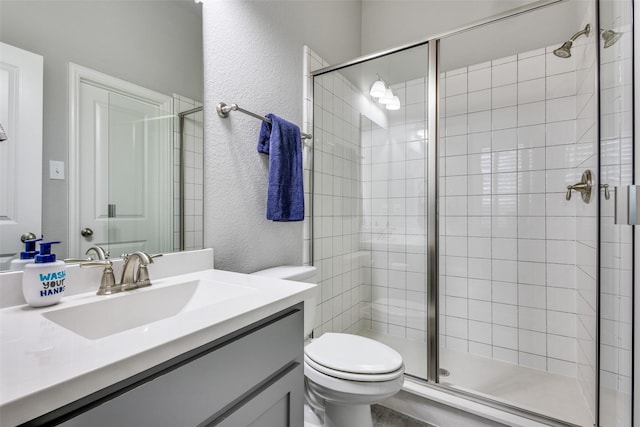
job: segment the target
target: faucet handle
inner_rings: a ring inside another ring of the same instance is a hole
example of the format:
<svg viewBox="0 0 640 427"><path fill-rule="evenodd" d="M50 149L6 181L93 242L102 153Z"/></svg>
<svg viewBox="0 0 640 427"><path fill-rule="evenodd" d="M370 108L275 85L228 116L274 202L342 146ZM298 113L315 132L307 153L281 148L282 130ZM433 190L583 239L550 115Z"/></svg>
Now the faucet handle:
<svg viewBox="0 0 640 427"><path fill-rule="evenodd" d="M91 262L95 261L94 260L92 257L89 257L85 258L65 258L63 261L66 263L77 263L81 264Z"/></svg>
<svg viewBox="0 0 640 427"><path fill-rule="evenodd" d="M147 265L153 263L153 259L163 256L161 253L150 255L146 254L146 252L142 252L147 255L147 260L143 261L141 259L138 265L137 273L136 278L136 283L138 287L150 286L151 283L147 267Z"/></svg>
<svg viewBox="0 0 640 427"><path fill-rule="evenodd" d="M89 255L90 252L95 252L96 256L98 260L104 260L109 258L110 254L109 250L105 251L100 245L96 245L91 247L85 252L85 255Z"/></svg>
<svg viewBox="0 0 640 427"><path fill-rule="evenodd" d="M104 269L97 295L107 295L122 291L116 285L114 273L112 267L113 263L109 260L97 260L95 261L85 262L80 264L80 268L87 268L104 267Z"/></svg>
<svg viewBox="0 0 640 427"><path fill-rule="evenodd" d="M150 255L143 251L136 251L129 254L123 254L122 258L124 262L124 266L122 276L121 285L127 288L127 290L151 285L147 269L147 265L153 263L153 258L161 256L161 254ZM134 268L137 260L138 265L134 276Z"/></svg>
<svg viewBox="0 0 640 427"><path fill-rule="evenodd" d="M160 253L151 255L144 251L136 251L134 252L121 254L121 259L126 263L132 256L136 255L141 263L146 265L153 262L152 258L156 258L164 255Z"/></svg>

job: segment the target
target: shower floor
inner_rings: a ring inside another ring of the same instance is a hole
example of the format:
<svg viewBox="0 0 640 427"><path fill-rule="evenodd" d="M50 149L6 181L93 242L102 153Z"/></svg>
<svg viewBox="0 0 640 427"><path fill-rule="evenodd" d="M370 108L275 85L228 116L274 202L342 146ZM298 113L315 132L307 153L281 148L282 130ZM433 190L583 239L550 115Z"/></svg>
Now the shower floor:
<svg viewBox="0 0 640 427"><path fill-rule="evenodd" d="M576 379L469 354L440 348L441 367L451 372L449 376L441 378L440 383L477 394L484 395L492 399L581 426L592 426L593 422L591 414ZM427 344L386 335L375 331L363 330L357 334L375 339L393 348L403 356L407 373L420 378L426 378Z"/></svg>

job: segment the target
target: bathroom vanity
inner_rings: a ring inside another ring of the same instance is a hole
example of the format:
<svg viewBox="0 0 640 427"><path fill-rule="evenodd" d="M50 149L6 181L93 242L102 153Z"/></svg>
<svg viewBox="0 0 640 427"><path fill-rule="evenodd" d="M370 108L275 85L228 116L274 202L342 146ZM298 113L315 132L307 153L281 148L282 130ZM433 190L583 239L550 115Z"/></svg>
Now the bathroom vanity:
<svg viewBox="0 0 640 427"><path fill-rule="evenodd" d="M58 305L36 310L21 305L0 309L0 418L2 425L127 426L194 426L303 425L303 301L315 295L314 285L215 270L207 270L157 280L151 287L110 296L96 296L94 292L67 297Z"/></svg>

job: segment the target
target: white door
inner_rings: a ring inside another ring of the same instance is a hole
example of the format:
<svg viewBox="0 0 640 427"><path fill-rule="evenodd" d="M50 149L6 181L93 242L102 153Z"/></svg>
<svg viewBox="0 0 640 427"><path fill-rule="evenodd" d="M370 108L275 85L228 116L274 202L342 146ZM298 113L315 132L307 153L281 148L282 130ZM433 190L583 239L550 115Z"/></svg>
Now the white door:
<svg viewBox="0 0 640 427"><path fill-rule="evenodd" d="M71 255L82 256L90 246L99 245L110 251L113 257L133 251L162 252L170 250L172 241L172 188L173 184L171 120L165 105L149 101L134 93L135 86L128 87L127 91L89 79L80 79L78 87L77 118L77 157L78 161L77 194L78 221L69 231L76 244ZM159 94L161 100L171 99Z"/></svg>
<svg viewBox="0 0 640 427"><path fill-rule="evenodd" d="M42 191L42 133L43 111L43 57L38 55L0 42L0 124L6 133L7 139L0 142L0 270L7 267L4 262L21 250L22 246L20 238L23 233L32 232L39 236L41 231Z"/></svg>

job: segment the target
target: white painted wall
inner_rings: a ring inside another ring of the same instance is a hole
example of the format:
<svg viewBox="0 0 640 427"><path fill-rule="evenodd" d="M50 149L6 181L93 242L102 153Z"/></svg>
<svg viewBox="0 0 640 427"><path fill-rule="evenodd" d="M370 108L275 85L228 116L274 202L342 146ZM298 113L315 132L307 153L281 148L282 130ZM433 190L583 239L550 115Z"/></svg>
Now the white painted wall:
<svg viewBox="0 0 640 427"><path fill-rule="evenodd" d="M341 62L360 55L360 1L210 1L203 4L203 19L205 86L205 234L204 243L206 247L214 247L216 252L216 268L245 272L282 264L301 264L302 258L303 223L278 223L265 220L265 207L268 165L268 157L256 153L256 142L261 122L256 119L237 112L225 120L216 116L215 105L219 102L234 103L259 114L273 113L302 126L303 80L303 45L309 45L331 63Z"/></svg>

